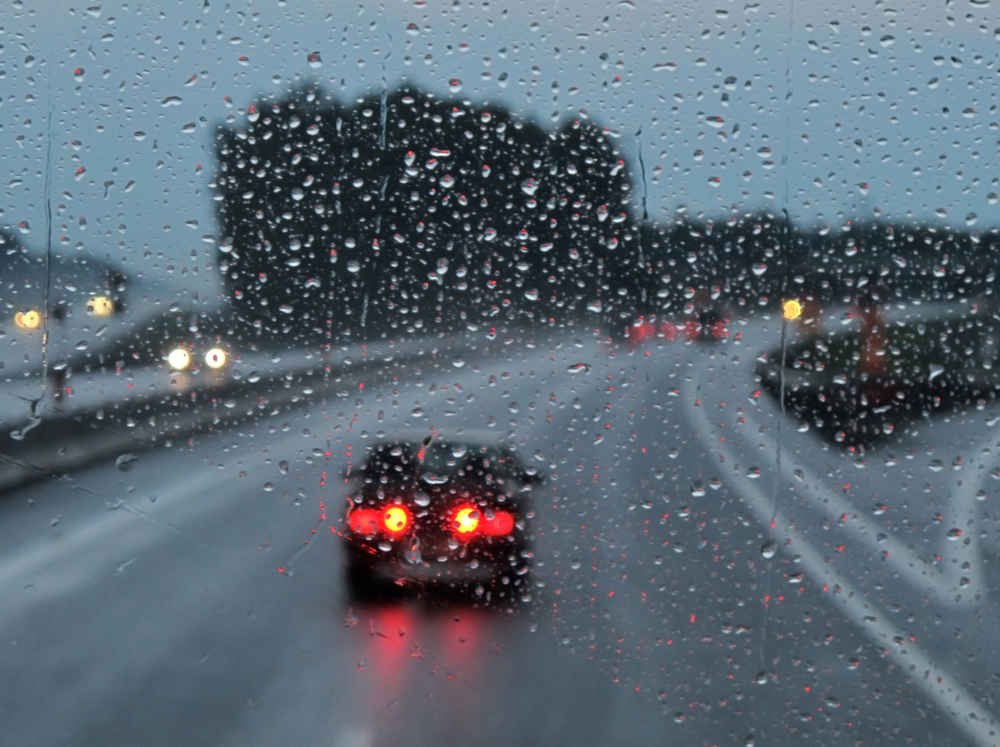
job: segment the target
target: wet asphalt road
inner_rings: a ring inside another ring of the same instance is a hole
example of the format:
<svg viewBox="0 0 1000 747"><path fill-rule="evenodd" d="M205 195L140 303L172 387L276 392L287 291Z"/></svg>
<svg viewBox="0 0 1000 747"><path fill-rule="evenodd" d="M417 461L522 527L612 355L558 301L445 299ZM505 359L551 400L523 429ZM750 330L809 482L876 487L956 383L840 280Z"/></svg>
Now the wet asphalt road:
<svg viewBox="0 0 1000 747"><path fill-rule="evenodd" d="M584 336L529 347L516 341L491 357L401 370L394 385L343 393L317 390L300 410L142 454L127 473L111 463L7 494L0 505L0 649L2 742L20 745L501 745L752 744L992 744L1000 741L992 724L1000 661L996 650L998 437L989 407L921 425L874 451L849 453L824 444L756 390L752 362L781 337L774 323L750 323L727 345L664 343L637 351L611 350ZM348 598L341 575L338 475L378 433L433 425L510 432L523 457L550 476L537 490L531 599L512 608L492 608L426 593L363 603Z"/></svg>

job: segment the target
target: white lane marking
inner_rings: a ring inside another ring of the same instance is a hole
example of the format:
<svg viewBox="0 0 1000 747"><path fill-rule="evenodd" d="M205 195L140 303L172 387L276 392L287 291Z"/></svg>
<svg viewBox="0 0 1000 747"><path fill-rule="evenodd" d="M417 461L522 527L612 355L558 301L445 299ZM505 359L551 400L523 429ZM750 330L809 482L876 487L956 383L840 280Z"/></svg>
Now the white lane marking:
<svg viewBox="0 0 1000 747"><path fill-rule="evenodd" d="M829 489L805 463L790 460L778 479L789 483L788 476L794 468L802 471L804 484L821 500L813 503L813 508L834 520L845 514L850 515L853 523L862 525L860 530L852 530L853 538L864 545L873 557L878 557L885 551L889 552L883 562L896 573L907 580L921 593L944 605L956 606L977 605L976 597L985 591L979 557L977 533L970 531L975 519L975 493L985 479L985 474L978 480L972 481L956 495L953 491L949 505L952 521L948 526L960 527L968 542L955 543L944 539L934 551L942 560L935 571L894 534L890 534L842 494ZM760 432L759 421L746 409L743 414L751 431ZM970 561L971 568L961 569L962 560ZM971 583L965 587L961 586L962 577L969 578ZM881 534L887 535L881 542L876 538ZM789 459L788 450L784 450L783 458ZM943 562L952 557L958 562Z"/></svg>
<svg viewBox="0 0 1000 747"><path fill-rule="evenodd" d="M779 512L774 512L775 521L772 530L775 537L783 542L791 542L800 558L799 565L816 581L831 590L829 597L861 631L876 643L944 713L949 714L970 739L984 747L996 746L998 739L995 717L961 686L952 674L932 661L920 648L913 644L896 645L894 639L906 640L905 632L886 622L886 614L871 615L883 611L868 601L864 593L824 560L822 553L811 545L808 539ZM772 521L771 497L765 495L743 475L734 472L733 478L739 485L742 497L765 526ZM705 408L694 405L694 398L689 390L682 398L682 404L692 424L702 433L709 433L715 428L704 413ZM734 463L739 456L722 441L716 445L730 463Z"/></svg>

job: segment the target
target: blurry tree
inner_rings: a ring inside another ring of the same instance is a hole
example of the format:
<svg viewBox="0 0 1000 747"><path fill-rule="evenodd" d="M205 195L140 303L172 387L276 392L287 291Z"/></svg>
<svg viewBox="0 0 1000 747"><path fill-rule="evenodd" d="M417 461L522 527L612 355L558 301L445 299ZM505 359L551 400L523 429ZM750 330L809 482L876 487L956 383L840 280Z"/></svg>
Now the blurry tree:
<svg viewBox="0 0 1000 747"><path fill-rule="evenodd" d="M415 331L452 331L468 325L492 325L496 320L557 324L583 322L599 327L621 323L637 314L645 288L638 230L632 214L629 173L621 155L599 127L585 120L572 120L552 133L497 106L474 106L470 101L444 100L410 85L384 95L372 94L346 106L316 89L296 89L284 98L254 103L243 126L217 131L219 219L225 237L220 246L220 266L240 319L268 335L298 334L335 339L394 336Z"/></svg>
<svg viewBox="0 0 1000 747"><path fill-rule="evenodd" d="M643 252L651 266L644 313L683 314L700 290L710 290L726 306L751 310L762 306L777 309L783 297L804 294L820 305L855 303L867 285L882 287L883 303L904 299L918 299L929 302L991 296L1000 264L1000 233L995 227L981 232L962 231L931 225L894 225L883 222L847 223L838 227L803 228L785 223L785 218L760 211L716 221L686 217L664 225L644 224L641 228Z"/></svg>

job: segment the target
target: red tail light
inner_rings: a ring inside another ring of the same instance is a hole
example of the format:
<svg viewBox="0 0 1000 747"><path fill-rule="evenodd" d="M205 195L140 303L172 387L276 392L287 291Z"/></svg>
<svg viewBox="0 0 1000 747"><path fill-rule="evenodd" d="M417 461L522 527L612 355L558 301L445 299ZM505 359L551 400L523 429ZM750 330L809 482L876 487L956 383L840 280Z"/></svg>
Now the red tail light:
<svg viewBox="0 0 1000 747"><path fill-rule="evenodd" d="M408 511L402 506L394 505L386 509L382 516L382 524L386 532L392 535L399 535L406 531L410 523L410 516Z"/></svg>
<svg viewBox="0 0 1000 747"><path fill-rule="evenodd" d="M367 535L374 535L379 529L381 524L380 517L380 512L374 509L361 508L353 511L349 516L348 522L351 531L356 534Z"/></svg>
<svg viewBox="0 0 1000 747"><path fill-rule="evenodd" d="M348 520L349 527L352 533L369 536L379 533L397 536L407 531L411 522L410 512L403 506L393 505L383 510L368 508L357 509L350 513Z"/></svg>
<svg viewBox="0 0 1000 747"><path fill-rule="evenodd" d="M453 531L459 538L467 538L472 536L475 532L480 522L481 514L480 510L473 506L462 506L455 513L451 525Z"/></svg>
<svg viewBox="0 0 1000 747"><path fill-rule="evenodd" d="M488 511L484 513L480 526L484 534L492 536L497 536L510 534L513 530L514 526L514 518L512 514L504 511L494 511L491 516Z"/></svg>

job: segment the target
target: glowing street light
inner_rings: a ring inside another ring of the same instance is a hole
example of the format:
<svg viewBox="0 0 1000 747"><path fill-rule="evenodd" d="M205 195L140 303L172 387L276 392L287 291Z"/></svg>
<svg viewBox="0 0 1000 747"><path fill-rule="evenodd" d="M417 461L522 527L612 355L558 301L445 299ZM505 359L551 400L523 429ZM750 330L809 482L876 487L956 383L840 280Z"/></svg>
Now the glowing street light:
<svg viewBox="0 0 1000 747"><path fill-rule="evenodd" d="M783 309L783 315L786 320L794 320L800 317L802 310L802 306L798 300L791 299L784 302Z"/></svg>

